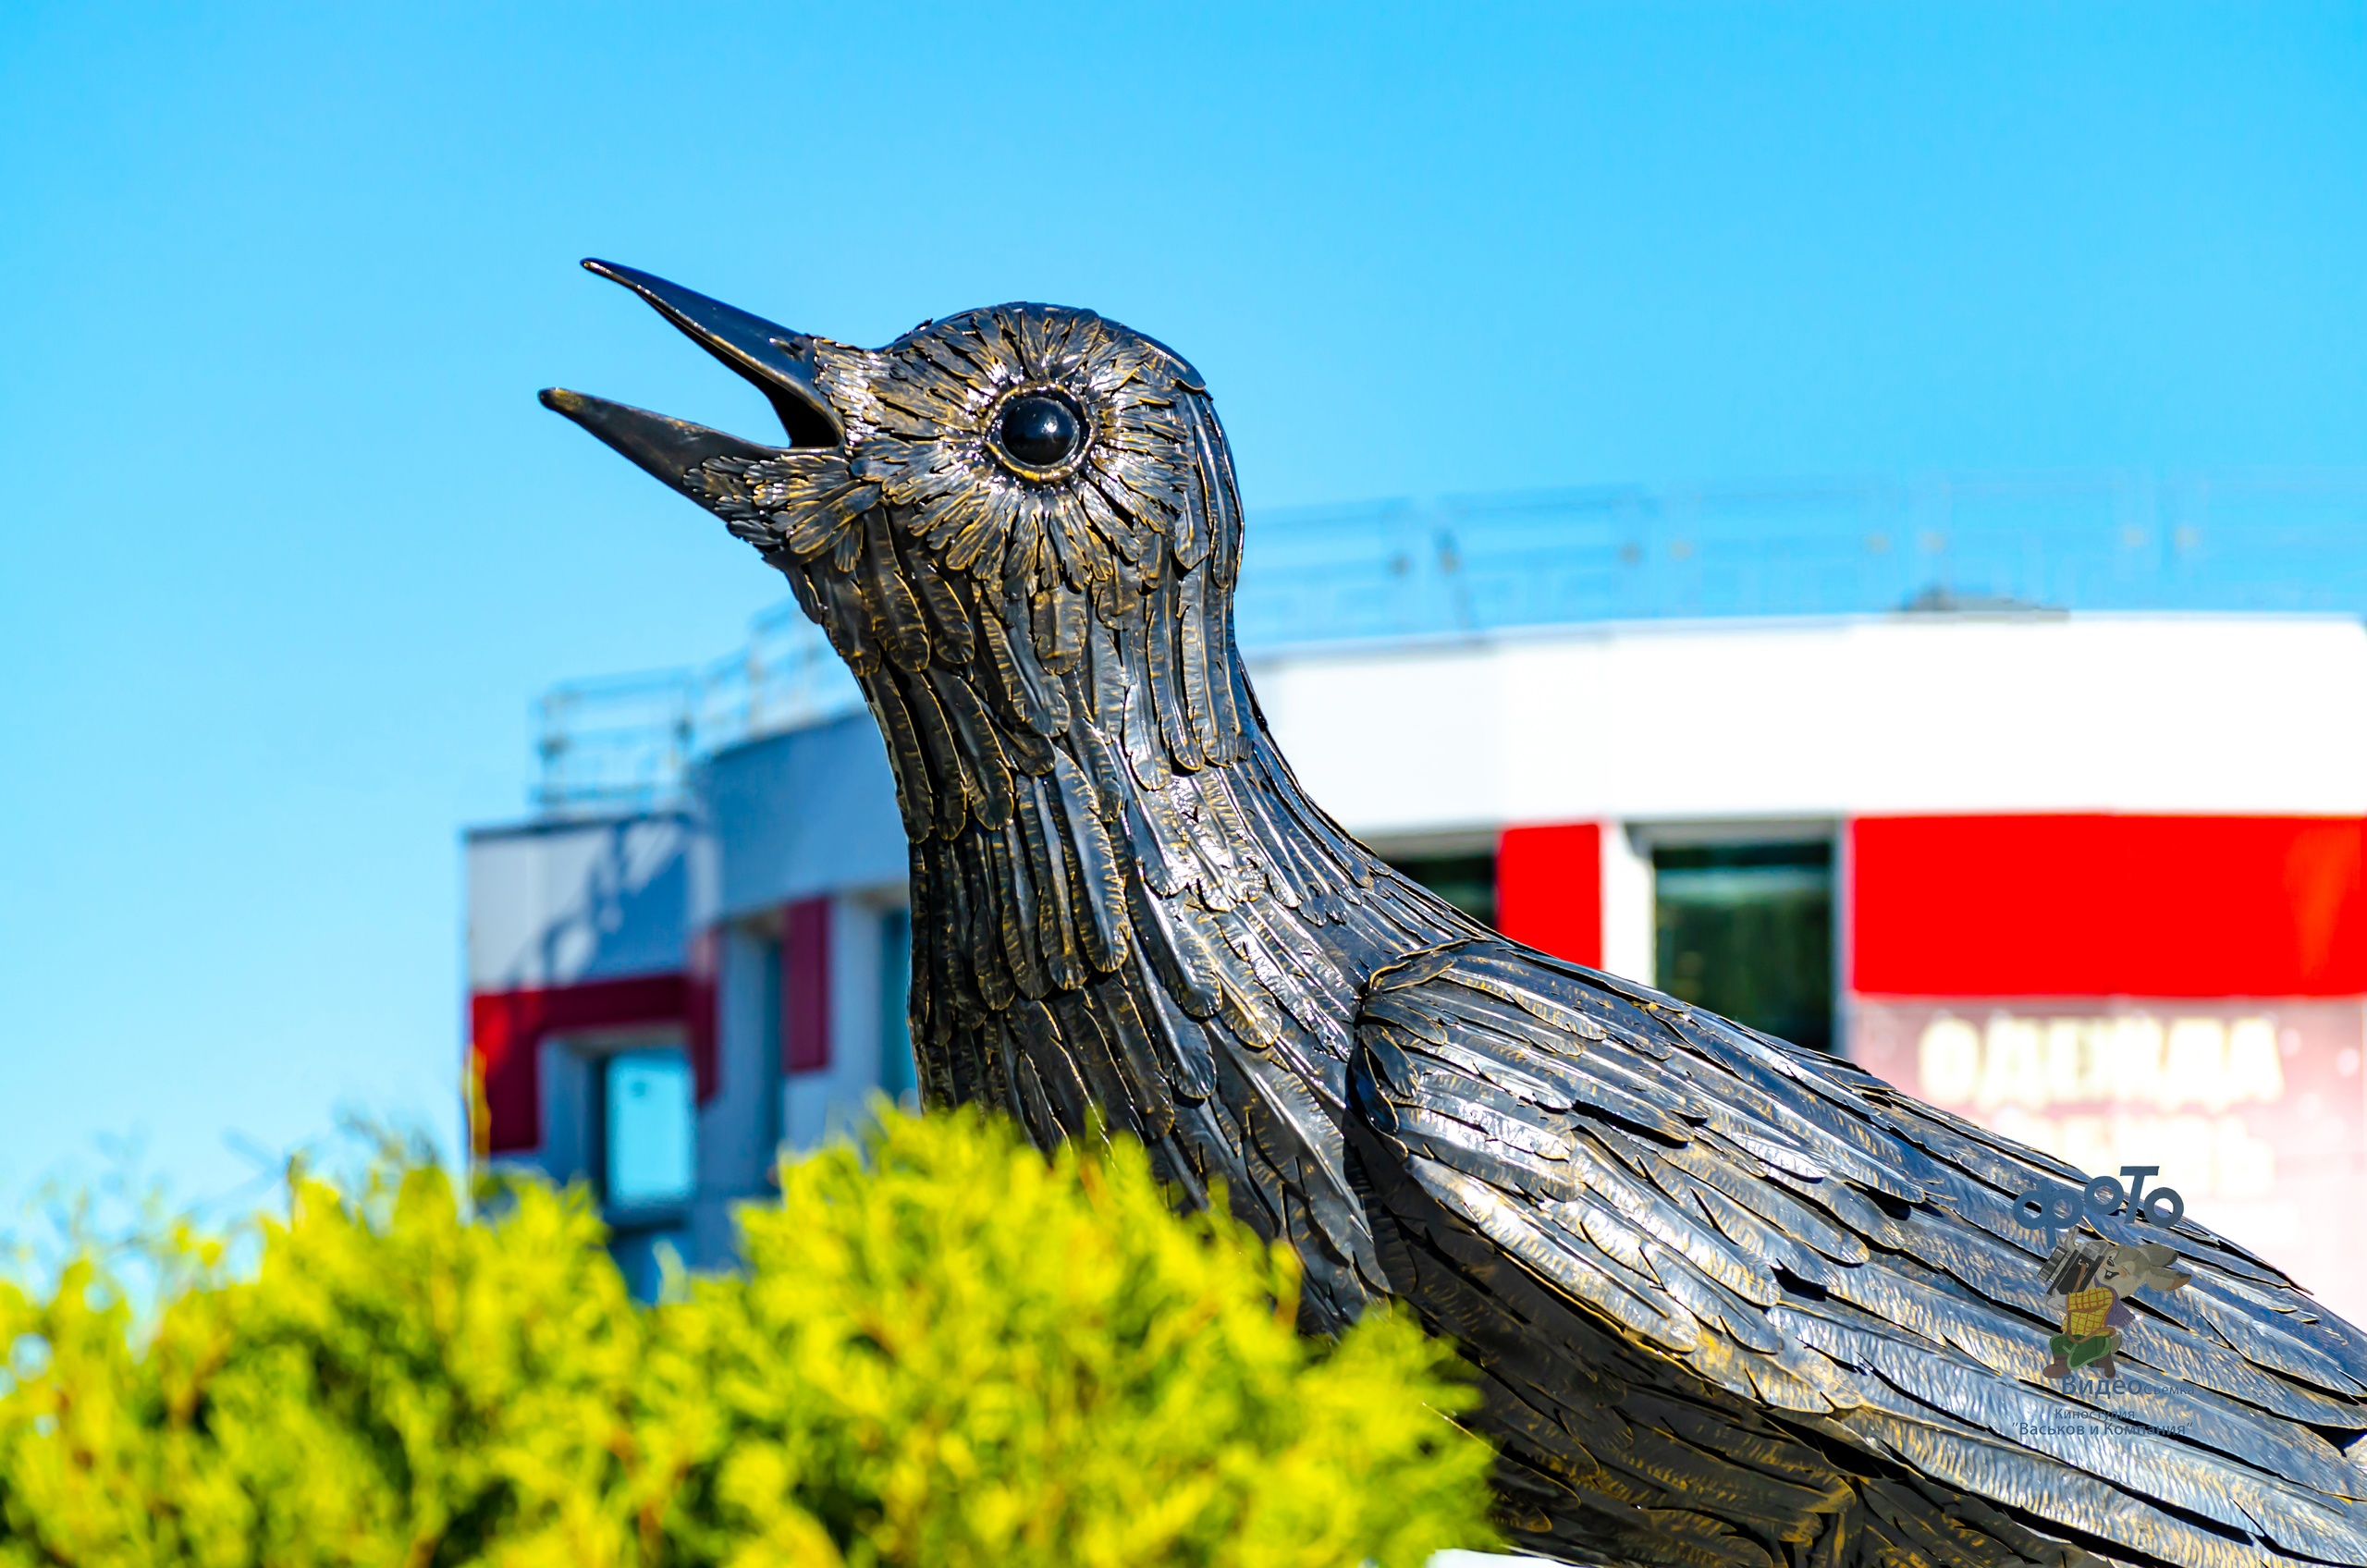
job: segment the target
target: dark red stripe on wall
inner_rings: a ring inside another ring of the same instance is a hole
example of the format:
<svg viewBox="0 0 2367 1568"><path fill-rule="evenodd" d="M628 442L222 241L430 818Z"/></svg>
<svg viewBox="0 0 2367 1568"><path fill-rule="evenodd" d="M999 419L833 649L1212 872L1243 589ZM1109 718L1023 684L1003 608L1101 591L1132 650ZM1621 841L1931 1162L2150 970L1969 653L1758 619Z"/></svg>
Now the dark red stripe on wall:
<svg viewBox="0 0 2367 1568"><path fill-rule="evenodd" d="M1560 958L1592 966L1600 963L1602 943L1600 827L1596 823L1508 827L1500 837L1497 860L1498 925L1502 934Z"/></svg>
<svg viewBox="0 0 2367 1568"><path fill-rule="evenodd" d="M717 1089L712 979L701 974L668 974L586 982L564 986L476 994L471 998L472 1048L482 1084L486 1125L484 1147L495 1154L532 1151L543 1143L539 1085L539 1047L553 1035L676 1024L682 1026L699 1102L705 1104Z"/></svg>
<svg viewBox="0 0 2367 1568"><path fill-rule="evenodd" d="M721 950L721 932L710 926L695 932L690 939L683 1001L683 1023L686 1049L693 1071L695 1104L705 1105L720 1091L717 999Z"/></svg>
<svg viewBox="0 0 2367 1568"><path fill-rule="evenodd" d="M830 901L827 897L795 901L785 906L780 968L782 979L781 1026L782 1069L790 1072L818 1071L830 1065L830 999L829 992Z"/></svg>
<svg viewBox="0 0 2367 1568"><path fill-rule="evenodd" d="M1851 823L1851 984L1859 993L1933 997L2012 996L2287 997L2367 993L2367 902L2361 889L2362 826L2359 818L2088 815L1863 817Z"/></svg>

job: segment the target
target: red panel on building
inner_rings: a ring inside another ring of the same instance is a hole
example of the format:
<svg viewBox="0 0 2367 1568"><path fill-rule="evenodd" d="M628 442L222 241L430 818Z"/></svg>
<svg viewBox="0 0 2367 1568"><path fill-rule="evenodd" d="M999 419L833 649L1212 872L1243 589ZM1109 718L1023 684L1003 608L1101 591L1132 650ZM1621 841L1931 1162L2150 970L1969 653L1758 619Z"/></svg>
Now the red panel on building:
<svg viewBox="0 0 2367 1568"><path fill-rule="evenodd" d="M2362 821L2353 818L2088 815L1863 817L1851 823L1852 987L1862 994L1925 997L2347 997L2367 992L2367 902L2361 886Z"/></svg>
<svg viewBox="0 0 2367 1568"><path fill-rule="evenodd" d="M1505 828L1500 838L1497 860L1498 927L1505 935L1560 958L1592 966L1601 962L1602 937L1600 826L1594 822Z"/></svg>
<svg viewBox="0 0 2367 1568"><path fill-rule="evenodd" d="M702 1103L715 1092L711 986L692 975L667 974L586 982L565 986L477 994L471 998L472 1050L483 1096L480 1146L488 1154L525 1152L541 1146L542 1138L538 1047L551 1035L670 1024L683 1024Z"/></svg>
<svg viewBox="0 0 2367 1568"><path fill-rule="evenodd" d="M683 1025L687 1053L693 1072L695 1104L705 1106L720 1091L717 996L721 946L717 931L712 927L693 932L689 946Z"/></svg>
<svg viewBox="0 0 2367 1568"><path fill-rule="evenodd" d="M791 902L785 907L780 969L782 985L781 1024L782 1065L785 1072L811 1072L828 1067L830 1060L829 949L830 945L829 899L816 898Z"/></svg>

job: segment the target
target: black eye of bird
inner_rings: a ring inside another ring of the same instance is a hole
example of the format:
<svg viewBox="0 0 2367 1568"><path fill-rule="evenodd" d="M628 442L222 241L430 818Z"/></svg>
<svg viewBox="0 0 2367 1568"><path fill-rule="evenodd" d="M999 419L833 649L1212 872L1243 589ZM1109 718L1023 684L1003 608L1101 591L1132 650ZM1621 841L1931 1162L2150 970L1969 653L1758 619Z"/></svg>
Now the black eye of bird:
<svg viewBox="0 0 2367 1568"><path fill-rule="evenodd" d="M1002 411L998 432L1000 444L1012 458L1031 468L1049 469L1064 462L1074 451L1081 436L1078 414L1065 399L1049 395L1035 394L1014 398Z"/></svg>

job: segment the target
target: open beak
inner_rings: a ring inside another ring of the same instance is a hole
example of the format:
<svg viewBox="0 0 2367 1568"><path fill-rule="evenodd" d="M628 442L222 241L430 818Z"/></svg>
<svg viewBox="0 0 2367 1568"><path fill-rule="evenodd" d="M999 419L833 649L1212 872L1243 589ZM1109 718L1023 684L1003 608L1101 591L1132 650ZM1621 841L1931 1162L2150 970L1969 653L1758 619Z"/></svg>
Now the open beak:
<svg viewBox="0 0 2367 1568"><path fill-rule="evenodd" d="M843 440L843 426L835 409L815 382L814 339L635 269L587 258L584 268L632 289L689 337L766 395L780 419L791 447L832 447ZM689 489L689 476L708 458L724 455L754 459L773 456L779 450L695 424L558 387L540 393L542 404L570 418L642 468L678 490Z"/></svg>

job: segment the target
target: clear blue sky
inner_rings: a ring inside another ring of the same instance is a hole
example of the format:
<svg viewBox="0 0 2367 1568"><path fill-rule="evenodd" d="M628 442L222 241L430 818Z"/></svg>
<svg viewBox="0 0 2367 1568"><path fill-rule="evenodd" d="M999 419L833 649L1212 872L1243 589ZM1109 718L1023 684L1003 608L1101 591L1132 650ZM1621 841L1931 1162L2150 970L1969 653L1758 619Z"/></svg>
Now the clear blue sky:
<svg viewBox="0 0 2367 1568"><path fill-rule="evenodd" d="M185 1194L222 1192L247 1170L226 1133L279 1148L324 1130L340 1103L452 1126L460 1070L458 829L522 814L531 695L555 679L709 656L779 591L745 548L533 402L555 381L763 436L764 405L626 295L573 269L589 253L652 269L798 327L877 343L924 317L1019 296L1093 306L1175 344L1209 376L1233 433L1251 508L1415 492L1870 470L2367 461L2367 17L2358 5L1324 6L0 6L0 1202L112 1133L137 1133Z"/></svg>

